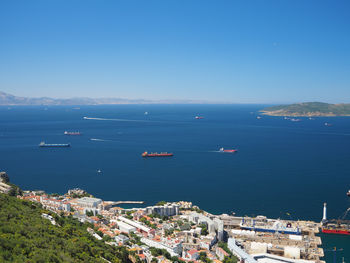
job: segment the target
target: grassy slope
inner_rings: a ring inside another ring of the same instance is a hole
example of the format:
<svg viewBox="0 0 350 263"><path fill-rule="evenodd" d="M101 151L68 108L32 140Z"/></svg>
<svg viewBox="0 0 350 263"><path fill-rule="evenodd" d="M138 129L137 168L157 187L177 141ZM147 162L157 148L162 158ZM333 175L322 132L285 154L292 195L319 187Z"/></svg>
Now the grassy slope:
<svg viewBox="0 0 350 263"><path fill-rule="evenodd" d="M262 112L266 112L270 115L274 115L274 112L280 115L300 115L300 116L313 114L318 115L329 115L342 116L346 116L350 115L350 104L330 104L318 102L308 102L306 103L301 103L288 105L284 105L269 107L262 110Z"/></svg>
<svg viewBox="0 0 350 263"><path fill-rule="evenodd" d="M95 239L86 232L87 226L70 217L60 217L56 216L56 220L62 227L52 225L50 221L41 217L42 210L39 205L28 201L24 201L4 194L0 194L0 262L102 262L107 262L100 257L102 257L112 262L128 262L126 249L113 247Z"/></svg>

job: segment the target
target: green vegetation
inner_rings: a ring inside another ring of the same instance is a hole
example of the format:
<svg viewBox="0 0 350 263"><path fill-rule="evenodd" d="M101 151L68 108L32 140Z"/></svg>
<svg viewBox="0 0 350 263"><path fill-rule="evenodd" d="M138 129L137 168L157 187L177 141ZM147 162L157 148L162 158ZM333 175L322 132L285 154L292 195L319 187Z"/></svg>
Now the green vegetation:
<svg viewBox="0 0 350 263"><path fill-rule="evenodd" d="M174 233L174 229L172 228L168 229L166 229L164 230L164 234L165 236L169 236L173 234Z"/></svg>
<svg viewBox="0 0 350 263"><path fill-rule="evenodd" d="M8 194L11 196L13 196L22 195L23 193L21 189L17 186L13 184L8 182L7 184L11 186L11 188Z"/></svg>
<svg viewBox="0 0 350 263"><path fill-rule="evenodd" d="M55 219L58 225L54 226L48 220L41 217L42 212L49 213L48 211L42 210L39 204L18 199L4 194L0 194L0 262L26 262L30 263L41 262L106 262L104 259L114 262L129 262L127 249L120 247L109 246L102 241L97 240L89 234L86 230L89 224L83 224L71 217L61 217L55 214L50 213Z"/></svg>
<svg viewBox="0 0 350 263"><path fill-rule="evenodd" d="M90 216L88 217L94 216L94 215L93 211L87 210L85 212L86 216Z"/></svg>
<svg viewBox="0 0 350 263"><path fill-rule="evenodd" d="M149 217L154 218L158 218L162 220L162 221L166 221L169 220L169 216L163 215L165 216L162 216L156 213L152 213L154 214L150 214Z"/></svg>
<svg viewBox="0 0 350 263"><path fill-rule="evenodd" d="M150 247L150 251L152 255L152 256L156 257L161 255L167 258L167 259L171 259L171 256L169 252L164 249L154 248L155 247Z"/></svg>
<svg viewBox="0 0 350 263"><path fill-rule="evenodd" d="M10 181L9 178L8 174L5 172L0 172L0 181L2 181L4 183L8 183Z"/></svg>
<svg viewBox="0 0 350 263"><path fill-rule="evenodd" d="M204 252L200 252L199 257L199 259L203 262L207 263L211 263L212 261L208 258L206 253Z"/></svg>
<svg viewBox="0 0 350 263"><path fill-rule="evenodd" d="M88 197L92 197L94 196L90 194L85 192L86 193L80 194L74 193L70 196L73 198L77 198Z"/></svg>
<svg viewBox="0 0 350 263"><path fill-rule="evenodd" d="M165 201L160 201L155 205L158 206L163 206L168 203Z"/></svg>
<svg viewBox="0 0 350 263"><path fill-rule="evenodd" d="M229 254L229 256L225 256L224 261L223 259L223 263L235 263L239 262L239 259L234 255L232 253L228 248L227 243L220 241L219 240L218 246L223 249L223 250Z"/></svg>
<svg viewBox="0 0 350 263"><path fill-rule="evenodd" d="M264 114L274 116L316 116L314 117L321 116L350 116L350 104L331 104L319 102L307 102L305 103L300 103L288 105L282 105L269 107L261 110Z"/></svg>
<svg viewBox="0 0 350 263"><path fill-rule="evenodd" d="M145 244L141 242L141 238L134 233L132 231L129 235L130 241L131 243L136 244L139 246L145 245Z"/></svg>
<svg viewBox="0 0 350 263"><path fill-rule="evenodd" d="M138 221L142 222L148 226L154 229L158 228L157 227L156 224L153 224L144 217L143 217Z"/></svg>
<svg viewBox="0 0 350 263"><path fill-rule="evenodd" d="M185 263L185 261L180 260L178 257L174 256L172 257L169 252L164 249L160 249L152 247L150 247L150 251L153 257L163 256L168 259L172 261L172 262ZM151 262L158 262L153 260L152 260Z"/></svg>
<svg viewBox="0 0 350 263"><path fill-rule="evenodd" d="M199 225L199 226L201 229L201 235L204 235L205 236L209 234L207 227L207 225L203 224Z"/></svg>

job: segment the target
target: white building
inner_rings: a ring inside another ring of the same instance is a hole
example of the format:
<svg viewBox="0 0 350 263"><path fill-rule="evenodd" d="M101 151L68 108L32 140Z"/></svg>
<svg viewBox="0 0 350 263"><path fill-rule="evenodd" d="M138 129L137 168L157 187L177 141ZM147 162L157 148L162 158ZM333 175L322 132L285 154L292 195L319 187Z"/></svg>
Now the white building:
<svg viewBox="0 0 350 263"><path fill-rule="evenodd" d="M171 216L178 215L180 206L178 204L174 203L168 203L163 206L154 206L146 207L145 210L146 214L157 214L161 216Z"/></svg>
<svg viewBox="0 0 350 263"><path fill-rule="evenodd" d="M40 196L40 203L42 204L43 208L57 212L58 211L63 211L70 212L71 208L70 204L61 200L52 198L48 198L45 196Z"/></svg>
<svg viewBox="0 0 350 263"><path fill-rule="evenodd" d="M132 232L136 232L136 228L135 227L128 224L124 222L118 221L117 222L118 227L121 232L126 233L128 234Z"/></svg>
<svg viewBox="0 0 350 263"><path fill-rule="evenodd" d="M77 203L78 205L84 208L92 208L97 209L99 204L103 203L102 202L102 200L98 198L85 197L77 199Z"/></svg>
<svg viewBox="0 0 350 263"><path fill-rule="evenodd" d="M115 240L117 244L121 243L124 244L128 241L131 240L126 236L121 234L117 236L115 236Z"/></svg>
<svg viewBox="0 0 350 263"><path fill-rule="evenodd" d="M141 242L142 242L148 246L167 250L170 254L172 256L181 256L182 252L182 244L173 240L170 240L166 239L159 242L156 241L151 239L146 238L142 237L144 238L141 238Z"/></svg>
<svg viewBox="0 0 350 263"><path fill-rule="evenodd" d="M135 227L138 231L148 233L151 231L151 228L149 228L135 221L128 219L124 217L121 216L117 218L119 219L119 220L131 226Z"/></svg>
<svg viewBox="0 0 350 263"><path fill-rule="evenodd" d="M244 262L251 263L258 263L258 261L241 248L238 246L237 246L234 238L229 238L228 241L228 249L241 260L244 260Z"/></svg>
<svg viewBox="0 0 350 263"><path fill-rule="evenodd" d="M216 230L218 234L218 238L221 242L224 238L224 227L223 222L221 219L215 218L213 220L210 218L201 214L196 212L192 212L189 216L189 221L193 222L197 224L204 224L207 226L209 233L216 233Z"/></svg>

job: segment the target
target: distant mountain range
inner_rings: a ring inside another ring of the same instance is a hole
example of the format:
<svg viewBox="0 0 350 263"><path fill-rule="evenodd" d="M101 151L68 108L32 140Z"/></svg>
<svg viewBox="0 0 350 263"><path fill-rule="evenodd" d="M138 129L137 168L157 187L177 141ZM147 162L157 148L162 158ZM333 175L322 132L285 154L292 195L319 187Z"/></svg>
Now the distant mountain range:
<svg viewBox="0 0 350 263"><path fill-rule="evenodd" d="M283 116L306 117L311 117L334 116L350 116L350 104L331 104L319 102L306 102L304 103L299 103L295 104L274 106L262 109L263 110L259 111L266 115L275 116Z"/></svg>
<svg viewBox="0 0 350 263"><path fill-rule="evenodd" d="M34 98L24 97L15 96L4 92L0 92L0 105L96 105L119 104L205 104L210 102L205 101L185 100L155 100L133 99L111 98L91 98L79 97L75 98L61 99L45 97Z"/></svg>

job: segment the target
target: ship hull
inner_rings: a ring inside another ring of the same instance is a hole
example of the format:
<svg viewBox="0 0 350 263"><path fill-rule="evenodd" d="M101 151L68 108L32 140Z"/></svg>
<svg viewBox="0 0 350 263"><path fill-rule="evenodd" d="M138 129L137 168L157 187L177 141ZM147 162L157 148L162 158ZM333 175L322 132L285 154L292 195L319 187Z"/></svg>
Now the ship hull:
<svg viewBox="0 0 350 263"><path fill-rule="evenodd" d="M322 231L323 233L330 234L348 235L350 235L350 230L334 229L327 229L323 228Z"/></svg>
<svg viewBox="0 0 350 263"><path fill-rule="evenodd" d="M149 155L144 155L141 157L171 157L174 155L172 154L156 154L158 155L151 154L147 154Z"/></svg>
<svg viewBox="0 0 350 263"><path fill-rule="evenodd" d="M70 145L68 144L56 145L52 145L46 144L48 145L39 145L39 147L70 147Z"/></svg>

